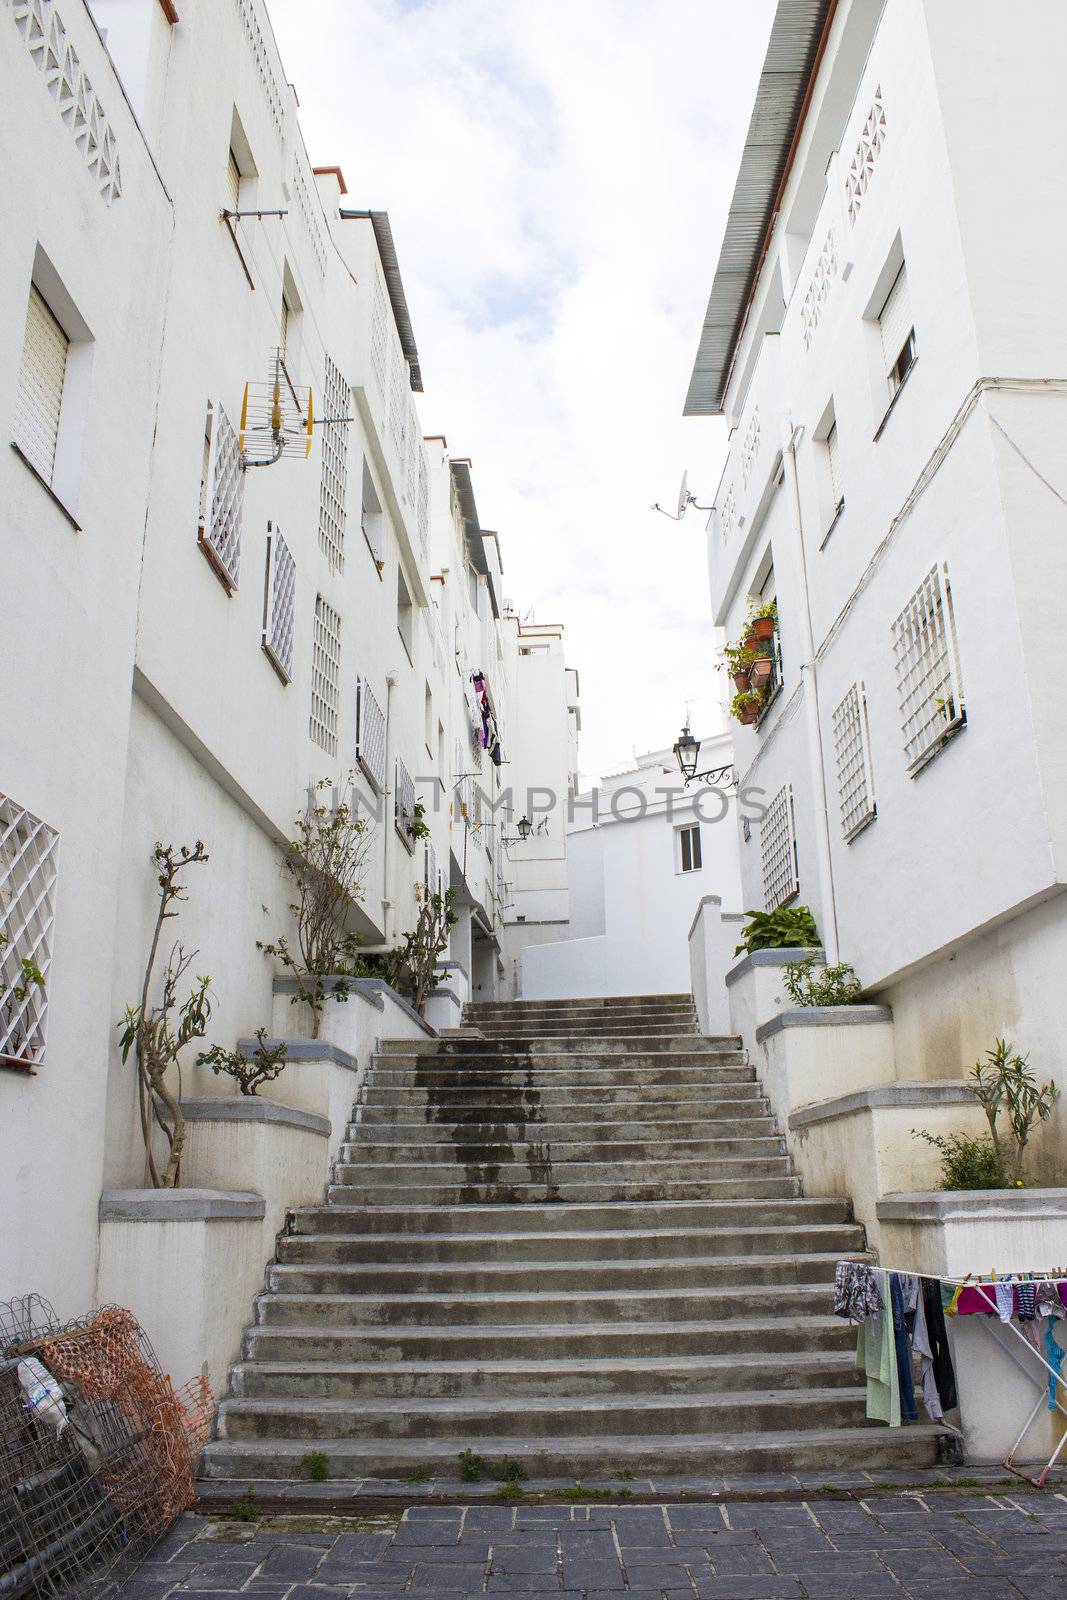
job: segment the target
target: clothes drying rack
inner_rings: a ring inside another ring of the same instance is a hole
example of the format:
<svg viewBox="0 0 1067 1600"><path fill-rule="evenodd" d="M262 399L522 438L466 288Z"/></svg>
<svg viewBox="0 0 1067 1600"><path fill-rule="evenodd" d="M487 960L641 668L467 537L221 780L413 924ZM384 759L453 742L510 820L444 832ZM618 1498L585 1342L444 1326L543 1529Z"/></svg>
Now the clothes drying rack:
<svg viewBox="0 0 1067 1600"><path fill-rule="evenodd" d="M991 1318L979 1312L981 1324L996 1344L1041 1391L1019 1434L1002 1463L1006 1469L1036 1487L1044 1487L1067 1443L1066 1429L1042 1471L1035 1478L1015 1465L1015 1455L1042 1408L1055 1409L1067 1420L1067 1407L1060 1398L1060 1383L1067 1385L1067 1372L1061 1376L1014 1322L1001 1322L995 1295L995 1284L1010 1281L1014 1288L1028 1284L1052 1283L1057 1286L1067 1281L1067 1272L1055 1271L1032 1273L996 1272L948 1276L871 1264L871 1270L886 1275L893 1273L977 1290L994 1314ZM1044 1371L1039 1376L1014 1347L999 1335L997 1328L1007 1329Z"/></svg>

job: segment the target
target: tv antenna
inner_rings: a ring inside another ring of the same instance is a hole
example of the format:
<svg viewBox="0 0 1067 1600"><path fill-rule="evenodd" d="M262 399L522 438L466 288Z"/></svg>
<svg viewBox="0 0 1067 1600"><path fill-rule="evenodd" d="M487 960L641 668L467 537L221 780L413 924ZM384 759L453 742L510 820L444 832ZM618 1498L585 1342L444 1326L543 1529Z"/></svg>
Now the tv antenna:
<svg viewBox="0 0 1067 1600"><path fill-rule="evenodd" d="M245 387L238 444L243 469L273 465L284 456L298 456L305 459L311 454L314 420L311 388L297 388L290 380L282 348L272 351L270 376L266 382L248 382Z"/></svg>
<svg viewBox="0 0 1067 1600"><path fill-rule="evenodd" d="M698 505L697 497L688 489L687 472L683 472L678 494L675 513L667 512L658 502L654 503L651 509L666 516L671 520L682 521L691 506L700 511L711 511L714 507Z"/></svg>

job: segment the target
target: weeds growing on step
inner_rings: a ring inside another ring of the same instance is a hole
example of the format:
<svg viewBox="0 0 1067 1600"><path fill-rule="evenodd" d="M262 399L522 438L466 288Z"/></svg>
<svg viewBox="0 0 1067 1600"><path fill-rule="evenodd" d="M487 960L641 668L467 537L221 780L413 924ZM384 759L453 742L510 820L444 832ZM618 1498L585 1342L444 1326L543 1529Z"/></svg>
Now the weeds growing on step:
<svg viewBox="0 0 1067 1600"><path fill-rule="evenodd" d="M239 1522L254 1522L260 1520L262 1514L257 1502L254 1488L250 1484L241 1496L234 1503L232 1509L232 1517Z"/></svg>
<svg viewBox="0 0 1067 1600"><path fill-rule="evenodd" d="M325 1481L329 1476L329 1459L326 1453L321 1451L315 1451L305 1454L301 1459L301 1465L309 1479L316 1482Z"/></svg>

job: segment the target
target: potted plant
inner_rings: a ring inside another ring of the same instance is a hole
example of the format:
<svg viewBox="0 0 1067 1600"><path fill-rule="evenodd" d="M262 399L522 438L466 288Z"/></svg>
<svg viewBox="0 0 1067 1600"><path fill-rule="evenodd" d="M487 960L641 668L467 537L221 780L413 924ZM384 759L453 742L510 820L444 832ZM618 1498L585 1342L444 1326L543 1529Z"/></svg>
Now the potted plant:
<svg viewBox="0 0 1067 1600"><path fill-rule="evenodd" d="M733 680L735 690L742 692L749 687L749 674L754 658L754 652L744 643L734 645L729 644L724 647L723 654L724 663Z"/></svg>
<svg viewBox="0 0 1067 1600"><path fill-rule="evenodd" d="M774 599L753 609L749 619L749 635L755 641L768 641L773 639L777 624L777 607Z"/></svg>
<svg viewBox="0 0 1067 1600"><path fill-rule="evenodd" d="M764 689L769 686L773 670L773 661L769 654L761 654L753 662L748 675L748 685L752 690Z"/></svg>
<svg viewBox="0 0 1067 1600"><path fill-rule="evenodd" d="M750 689L736 693L731 703L731 714L744 725L750 725L756 721L764 704L764 694Z"/></svg>

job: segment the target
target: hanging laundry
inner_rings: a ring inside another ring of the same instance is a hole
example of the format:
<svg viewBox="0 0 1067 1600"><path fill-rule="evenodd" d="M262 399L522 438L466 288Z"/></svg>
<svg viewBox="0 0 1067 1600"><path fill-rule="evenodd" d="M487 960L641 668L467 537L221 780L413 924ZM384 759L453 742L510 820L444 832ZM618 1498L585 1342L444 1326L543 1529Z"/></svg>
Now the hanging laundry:
<svg viewBox="0 0 1067 1600"><path fill-rule="evenodd" d="M932 1369L938 1397L944 1410L954 1409L958 1404L956 1381L939 1284L935 1280L923 1277L921 1281L921 1296L928 1342L932 1353Z"/></svg>
<svg viewBox="0 0 1067 1600"><path fill-rule="evenodd" d="M1036 1312L1039 1317L1059 1320L1067 1315L1061 1296L1060 1285L1051 1281L1037 1281L1036 1286Z"/></svg>
<svg viewBox="0 0 1067 1600"><path fill-rule="evenodd" d="M920 1377L924 1406L931 1420L935 1422L943 1421L943 1409L934 1374L934 1351L927 1326L924 1301L919 1277L905 1273L901 1278L904 1299L905 1319L912 1351L920 1357Z"/></svg>
<svg viewBox="0 0 1067 1600"><path fill-rule="evenodd" d="M836 1264L834 1286L833 1309L836 1315L860 1324L870 1316L880 1314L883 1307L879 1286L879 1274L866 1264L849 1261L840 1261Z"/></svg>
<svg viewBox="0 0 1067 1600"><path fill-rule="evenodd" d="M898 1377L900 1413L901 1421L918 1421L918 1414L915 1400L911 1345L906 1320L903 1282L900 1274L892 1273L889 1277L890 1296L892 1312L893 1341Z"/></svg>
<svg viewBox="0 0 1067 1600"><path fill-rule="evenodd" d="M1045 1357L1052 1370L1048 1377L1048 1411L1056 1410L1056 1395L1058 1383L1062 1382L1061 1371L1063 1362L1067 1352L1056 1339L1054 1329L1055 1319L1050 1317L1046 1322L1044 1340Z"/></svg>
<svg viewBox="0 0 1067 1600"><path fill-rule="evenodd" d="M881 1313L870 1315L860 1327L857 1351L857 1365L865 1372L867 1385L866 1412L868 1418L885 1422L892 1426L899 1426L901 1419L899 1379L895 1354L893 1316L890 1294L884 1293Z"/></svg>

